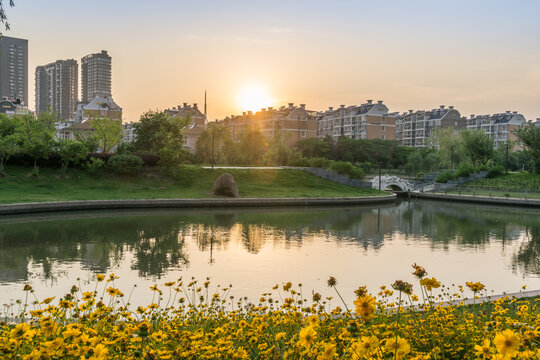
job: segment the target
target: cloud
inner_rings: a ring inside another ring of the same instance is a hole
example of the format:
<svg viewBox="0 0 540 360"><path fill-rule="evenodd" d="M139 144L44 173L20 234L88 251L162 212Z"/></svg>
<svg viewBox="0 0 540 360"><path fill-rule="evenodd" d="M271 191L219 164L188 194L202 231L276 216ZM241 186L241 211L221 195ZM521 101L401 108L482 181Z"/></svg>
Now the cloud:
<svg viewBox="0 0 540 360"><path fill-rule="evenodd" d="M286 27L278 27L276 28L271 28L267 29L267 32L278 34L283 34L292 32L293 29Z"/></svg>

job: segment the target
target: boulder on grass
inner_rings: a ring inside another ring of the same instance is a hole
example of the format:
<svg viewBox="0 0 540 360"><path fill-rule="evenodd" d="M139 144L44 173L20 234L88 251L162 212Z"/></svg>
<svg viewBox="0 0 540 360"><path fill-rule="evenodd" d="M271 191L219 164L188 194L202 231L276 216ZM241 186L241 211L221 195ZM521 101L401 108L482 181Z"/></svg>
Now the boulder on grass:
<svg viewBox="0 0 540 360"><path fill-rule="evenodd" d="M214 195L218 195L232 197L238 197L238 189L236 184L232 175L228 173L224 173L219 177L215 180L213 191Z"/></svg>

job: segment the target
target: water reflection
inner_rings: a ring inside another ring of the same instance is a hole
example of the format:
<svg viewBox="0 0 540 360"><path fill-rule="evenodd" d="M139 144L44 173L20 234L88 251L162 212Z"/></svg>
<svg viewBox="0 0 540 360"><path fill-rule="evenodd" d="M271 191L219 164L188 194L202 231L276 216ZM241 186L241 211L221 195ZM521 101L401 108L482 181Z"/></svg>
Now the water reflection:
<svg viewBox="0 0 540 360"><path fill-rule="evenodd" d="M25 281L32 277L53 281L65 275L60 264L77 264L82 269L101 274L126 262L141 277L161 277L173 269L184 269L190 266L187 244L194 244L199 251L208 254L208 263L213 264L220 253L227 251L230 244L237 243L250 254L257 254L267 246L283 249L297 248L320 239L337 245L344 244L375 254L384 246L392 246L393 235L400 234L411 244L417 242L428 243L431 249L445 251L452 247L465 251L477 251L489 247L491 243L509 244L519 239L524 239L512 257L512 269L528 276L540 276L540 221L536 210L425 201L414 201L376 207L257 209L218 210L104 212L0 217L0 282L9 283Z"/></svg>

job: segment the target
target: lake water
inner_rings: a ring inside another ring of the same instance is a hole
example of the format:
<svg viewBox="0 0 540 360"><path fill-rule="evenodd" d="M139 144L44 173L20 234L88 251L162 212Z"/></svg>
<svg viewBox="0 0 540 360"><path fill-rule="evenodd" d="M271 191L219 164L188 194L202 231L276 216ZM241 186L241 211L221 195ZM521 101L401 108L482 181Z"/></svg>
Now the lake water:
<svg viewBox="0 0 540 360"><path fill-rule="evenodd" d="M127 294L136 283L131 303L148 304L153 298L149 286L180 278L189 279L193 276L203 281L210 276L212 283L211 288L233 284L232 295L247 296L254 302L274 285L290 281L294 284L302 283L304 295L311 295L313 290L329 296L336 296L325 284L329 276L337 277L338 288L348 303L354 299L353 290L364 284L374 293L380 285L389 285L396 279L414 282L411 264L418 263L425 267L429 273L448 285L478 280L495 293L519 291L524 284L530 290L540 289L540 211L508 207L417 200L372 206L309 208L290 208L110 211L45 214L0 217L0 306L24 297L23 284L31 283L38 298L64 295L79 278L83 288L93 290L94 284L87 284L99 273L114 273L120 277L114 284Z"/></svg>

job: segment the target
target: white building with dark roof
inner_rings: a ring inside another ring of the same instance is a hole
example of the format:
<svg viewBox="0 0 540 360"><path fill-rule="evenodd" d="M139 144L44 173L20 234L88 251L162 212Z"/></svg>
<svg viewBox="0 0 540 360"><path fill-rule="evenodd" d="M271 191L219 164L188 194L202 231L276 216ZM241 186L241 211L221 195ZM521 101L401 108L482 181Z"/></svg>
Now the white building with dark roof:
<svg viewBox="0 0 540 360"><path fill-rule="evenodd" d="M526 120L524 116L516 111L507 111L504 113L489 115L471 115L467 122L467 129L472 130L479 130L484 132L490 136L494 141L494 146L498 148L505 145L509 141L517 142L517 136L513 133L526 123Z"/></svg>
<svg viewBox="0 0 540 360"><path fill-rule="evenodd" d="M450 128L454 129L455 133L466 128L466 119L462 117L459 111L452 106L446 107L442 105L437 109L433 109L429 111L421 110L417 111L409 110L409 112L401 114L396 121L396 139L401 146L418 147L439 146L435 143L431 143L428 139L432 138L437 130L444 130Z"/></svg>
<svg viewBox="0 0 540 360"><path fill-rule="evenodd" d="M365 104L350 106L341 105L337 110L332 107L325 111L319 112L317 115L318 128L317 133L318 138L330 137L337 139L340 137L345 137L353 139L372 139L395 140L396 128L395 130L397 113L390 113L388 108L381 99L375 103L371 100L367 100Z"/></svg>

